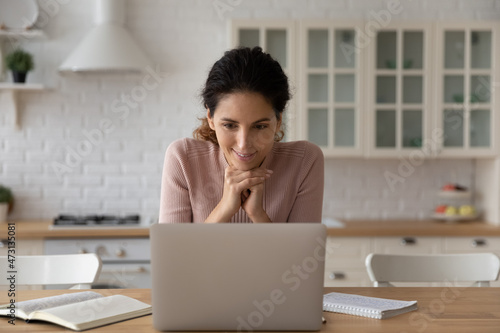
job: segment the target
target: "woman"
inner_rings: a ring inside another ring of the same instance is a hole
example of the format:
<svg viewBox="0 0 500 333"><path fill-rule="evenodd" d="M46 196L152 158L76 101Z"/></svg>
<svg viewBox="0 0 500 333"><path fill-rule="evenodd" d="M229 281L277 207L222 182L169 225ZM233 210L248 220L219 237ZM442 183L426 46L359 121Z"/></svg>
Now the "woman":
<svg viewBox="0 0 500 333"><path fill-rule="evenodd" d="M214 65L209 73L202 95L207 114L200 127L193 132L195 139L183 139L172 142L166 153L163 172L159 223L188 222L320 222L322 213L324 169L324 162L321 150L311 142L303 141L282 143L282 115L290 97L288 80L281 67L269 54L263 53L261 47L241 48L228 51Z"/></svg>

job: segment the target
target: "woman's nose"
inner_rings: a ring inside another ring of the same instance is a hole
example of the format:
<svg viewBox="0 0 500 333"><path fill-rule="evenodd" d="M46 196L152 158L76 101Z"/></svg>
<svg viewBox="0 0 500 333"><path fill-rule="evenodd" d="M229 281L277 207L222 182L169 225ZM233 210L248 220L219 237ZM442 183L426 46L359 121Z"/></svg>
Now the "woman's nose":
<svg viewBox="0 0 500 333"><path fill-rule="evenodd" d="M249 132L246 130L243 129L239 131L237 139L237 144L239 148L243 150L244 149L250 146L250 141Z"/></svg>

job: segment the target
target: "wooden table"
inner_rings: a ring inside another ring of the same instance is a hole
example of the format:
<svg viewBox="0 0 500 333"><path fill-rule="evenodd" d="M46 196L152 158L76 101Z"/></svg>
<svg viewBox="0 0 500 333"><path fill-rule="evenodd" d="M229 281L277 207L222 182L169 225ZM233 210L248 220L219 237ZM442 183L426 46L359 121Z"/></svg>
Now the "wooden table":
<svg viewBox="0 0 500 333"><path fill-rule="evenodd" d="M355 316L324 312L327 322L322 328L321 332L344 333L382 332L389 333L438 333L471 333L500 333L500 288L479 288L475 287L463 288L448 287L426 288L356 288L346 287L342 288L325 288L325 293L336 291L378 297L406 300L418 300L419 310L383 320L373 319ZM129 332L140 333L157 332L152 326L152 315L146 316L94 329L87 332L116 332L125 333ZM8 324L8 318L0 317L0 332L52 332L71 331L55 325L41 322L33 322L28 324L18 319L15 326ZM151 304L151 291L147 289L107 289L97 291L104 295L123 294L140 300L147 303ZM34 291L19 291L17 297L18 301L70 292L77 292L77 290L36 290ZM9 299L6 291L0 289L0 304L7 303Z"/></svg>

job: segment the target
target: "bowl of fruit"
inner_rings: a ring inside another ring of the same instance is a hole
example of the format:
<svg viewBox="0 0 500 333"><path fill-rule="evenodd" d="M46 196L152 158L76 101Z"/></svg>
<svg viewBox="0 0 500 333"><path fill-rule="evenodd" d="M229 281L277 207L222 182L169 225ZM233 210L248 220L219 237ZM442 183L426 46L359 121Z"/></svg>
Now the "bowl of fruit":
<svg viewBox="0 0 500 333"><path fill-rule="evenodd" d="M462 205L458 206L454 205L438 205L435 209L432 216L434 219L453 222L458 221L471 221L477 219L479 215L476 209L473 205Z"/></svg>
<svg viewBox="0 0 500 333"><path fill-rule="evenodd" d="M448 183L442 186L438 194L440 198L450 202L450 204L441 204L435 207L432 217L437 220L454 222L461 221L471 221L477 219L479 215L477 209L471 203L470 205L472 194L467 187L458 184Z"/></svg>

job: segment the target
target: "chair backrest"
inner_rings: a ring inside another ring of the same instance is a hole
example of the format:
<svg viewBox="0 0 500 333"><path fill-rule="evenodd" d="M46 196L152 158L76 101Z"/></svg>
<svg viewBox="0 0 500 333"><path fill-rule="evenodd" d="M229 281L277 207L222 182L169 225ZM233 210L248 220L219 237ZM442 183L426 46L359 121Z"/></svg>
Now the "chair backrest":
<svg viewBox="0 0 500 333"><path fill-rule="evenodd" d="M371 254L366 257L365 262L368 274L375 287L389 286L393 286L390 282L473 282L477 286L485 287L489 286L489 281L494 281L498 279L500 268L500 260L498 256L492 253L454 254L408 255Z"/></svg>
<svg viewBox="0 0 500 333"><path fill-rule="evenodd" d="M77 289L86 288L90 288L90 284L96 281L99 275L102 265L101 259L93 252L88 254L50 255L16 256L14 260L10 263L5 256L0 256L0 285L10 285L9 276L15 275L15 283L18 285L51 285L64 284L77 285Z"/></svg>

